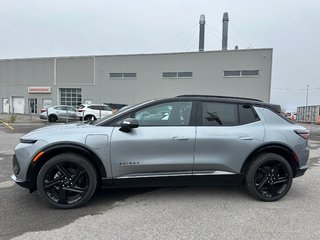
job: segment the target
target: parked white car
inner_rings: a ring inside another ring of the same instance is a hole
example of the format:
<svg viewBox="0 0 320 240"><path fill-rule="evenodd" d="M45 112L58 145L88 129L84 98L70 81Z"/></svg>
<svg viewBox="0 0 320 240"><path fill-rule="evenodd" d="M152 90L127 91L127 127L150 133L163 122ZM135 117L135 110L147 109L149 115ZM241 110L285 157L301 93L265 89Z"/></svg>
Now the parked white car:
<svg viewBox="0 0 320 240"><path fill-rule="evenodd" d="M84 104L81 104L78 109L78 116L80 119L80 120L84 119L86 121L90 120L94 120L107 116L112 115L113 113L112 109L107 105L103 104L92 104L88 105Z"/></svg>
<svg viewBox="0 0 320 240"><path fill-rule="evenodd" d="M64 105L59 105L48 108L42 109L41 110L40 119L44 119L47 120L47 117L49 122L55 122L59 120L65 119L67 118L71 120L78 120L77 110L75 107Z"/></svg>

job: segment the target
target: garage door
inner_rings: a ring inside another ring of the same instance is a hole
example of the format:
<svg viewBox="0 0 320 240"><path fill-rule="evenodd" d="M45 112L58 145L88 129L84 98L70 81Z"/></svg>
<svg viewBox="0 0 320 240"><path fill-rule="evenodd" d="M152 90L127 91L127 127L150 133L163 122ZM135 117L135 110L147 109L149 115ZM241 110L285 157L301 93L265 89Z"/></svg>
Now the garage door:
<svg viewBox="0 0 320 240"><path fill-rule="evenodd" d="M25 101L23 97L12 97L13 105L13 112L15 113L19 113L24 114L25 105Z"/></svg>

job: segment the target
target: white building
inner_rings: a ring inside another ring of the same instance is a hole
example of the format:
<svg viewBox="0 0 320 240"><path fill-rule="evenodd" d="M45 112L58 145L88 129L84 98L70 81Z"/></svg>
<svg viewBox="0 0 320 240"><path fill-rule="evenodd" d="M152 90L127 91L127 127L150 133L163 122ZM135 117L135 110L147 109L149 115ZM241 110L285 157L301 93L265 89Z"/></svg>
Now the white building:
<svg viewBox="0 0 320 240"><path fill-rule="evenodd" d="M233 50L194 52L154 54L65 57L40 58L28 59L10 59L0 60L0 97L1 101L0 112L31 113L39 113L40 109L51 105L64 104L76 106L82 103L103 103L108 102L130 104L153 98L174 96L184 94L194 94L223 95L256 98L269 102L270 98L272 59L272 49L250 49L246 50Z"/></svg>
<svg viewBox="0 0 320 240"><path fill-rule="evenodd" d="M311 106L301 106L297 108L297 121L301 122L305 122L312 123L320 124L320 106L318 105L315 105Z"/></svg>

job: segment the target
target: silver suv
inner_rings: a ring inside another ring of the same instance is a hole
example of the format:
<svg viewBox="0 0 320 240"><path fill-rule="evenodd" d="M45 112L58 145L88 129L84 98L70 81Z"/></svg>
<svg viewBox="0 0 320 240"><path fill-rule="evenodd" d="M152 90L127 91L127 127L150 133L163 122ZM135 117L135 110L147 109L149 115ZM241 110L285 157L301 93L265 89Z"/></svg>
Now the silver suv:
<svg viewBox="0 0 320 240"><path fill-rule="evenodd" d="M210 184L235 184L244 183L252 196L263 201L274 201L284 197L291 187L293 178L303 175L307 168L307 162L309 154L308 141L309 132L303 127L293 123L279 114L281 106L265 103L254 99L193 95L185 95L172 98L148 101L131 107L90 124L77 124L53 126L35 130L22 137L13 157L13 180L32 191L37 190L41 198L52 206L59 208L71 208L83 205L92 197L97 187L111 188L139 186L160 186Z"/></svg>
<svg viewBox="0 0 320 240"><path fill-rule="evenodd" d="M78 116L80 120L84 120L86 121L99 119L113 114L113 112L111 108L107 105L103 104L92 104L88 105L84 104L81 104L78 109Z"/></svg>

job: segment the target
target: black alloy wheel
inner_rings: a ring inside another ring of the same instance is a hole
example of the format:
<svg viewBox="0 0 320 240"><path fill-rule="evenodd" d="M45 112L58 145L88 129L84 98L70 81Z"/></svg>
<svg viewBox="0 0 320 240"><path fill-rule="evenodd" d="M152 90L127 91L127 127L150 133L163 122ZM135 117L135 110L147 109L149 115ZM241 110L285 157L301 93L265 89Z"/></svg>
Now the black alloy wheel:
<svg viewBox="0 0 320 240"><path fill-rule="evenodd" d="M58 119L56 115L49 115L49 122L56 122Z"/></svg>
<svg viewBox="0 0 320 240"><path fill-rule="evenodd" d="M47 162L40 170L37 180L38 193L42 200L57 208L63 208L65 209L78 207L86 203L93 195L96 189L97 183L97 175L94 168L87 160L80 156L75 154L62 154L54 157Z"/></svg>
<svg viewBox="0 0 320 240"><path fill-rule="evenodd" d="M247 173L246 178L247 187L250 194L256 198L263 201L275 201L285 196L291 187L293 175L291 166L284 158L276 154L268 153L260 156L255 159L250 166Z"/></svg>
<svg viewBox="0 0 320 240"><path fill-rule="evenodd" d="M96 117L92 115L88 115L84 117L84 121L95 121L96 119Z"/></svg>

